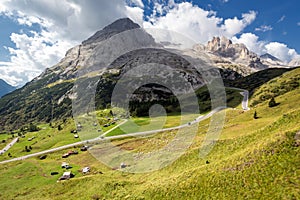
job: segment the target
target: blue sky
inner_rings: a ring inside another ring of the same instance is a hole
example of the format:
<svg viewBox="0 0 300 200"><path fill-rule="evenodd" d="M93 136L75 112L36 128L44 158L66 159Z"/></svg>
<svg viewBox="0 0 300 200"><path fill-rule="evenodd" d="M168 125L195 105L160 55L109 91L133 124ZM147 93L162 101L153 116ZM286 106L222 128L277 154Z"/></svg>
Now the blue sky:
<svg viewBox="0 0 300 200"><path fill-rule="evenodd" d="M99 1L61 0L1 0L0 5L0 77L13 85L21 86L41 73L45 68L53 66L64 56L66 51L108 24L121 17L129 17L145 28L157 28L174 30L192 38L199 43L205 43L214 36L226 36L234 42L244 43L248 48L258 54L269 53L286 62L299 57L300 49L299 35L300 31L300 4L298 0L291 0L287 1L279 0L198 0L191 1L163 0L121 0Z"/></svg>
<svg viewBox="0 0 300 200"><path fill-rule="evenodd" d="M300 11L300 1L296 0L288 0L290 1L282 0L230 0L226 3L220 3L219 4L220 0L208 1L204 1L198 0L193 2L201 4L203 2L209 3L213 5L212 7L217 11L219 15L225 18L236 16L242 12L246 12L249 10L253 10L258 13L255 21L251 24L245 28L243 32L253 32L259 36L262 40L271 41L276 41L286 43L291 48L293 48L300 52L300 39L299 41L300 26L297 24L300 20L299 9ZM271 26L273 30L264 32L260 31L255 31L256 28L262 26L262 25Z"/></svg>

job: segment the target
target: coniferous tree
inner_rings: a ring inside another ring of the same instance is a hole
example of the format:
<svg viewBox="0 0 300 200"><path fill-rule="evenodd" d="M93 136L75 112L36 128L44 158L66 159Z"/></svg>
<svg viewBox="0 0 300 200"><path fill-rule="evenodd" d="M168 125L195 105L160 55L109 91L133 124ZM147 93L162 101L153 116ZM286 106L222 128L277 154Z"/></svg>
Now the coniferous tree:
<svg viewBox="0 0 300 200"><path fill-rule="evenodd" d="M254 114L253 118L254 116L254 119L258 119L257 112L255 110Z"/></svg>
<svg viewBox="0 0 300 200"><path fill-rule="evenodd" d="M273 96L269 102L269 107L274 107L278 105L276 102L274 97Z"/></svg>

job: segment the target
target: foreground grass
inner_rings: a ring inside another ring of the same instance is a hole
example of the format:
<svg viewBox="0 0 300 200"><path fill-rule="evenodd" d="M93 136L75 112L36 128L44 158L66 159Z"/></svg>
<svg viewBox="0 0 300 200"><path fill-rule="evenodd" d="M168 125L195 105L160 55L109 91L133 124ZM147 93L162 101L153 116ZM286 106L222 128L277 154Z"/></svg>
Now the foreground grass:
<svg viewBox="0 0 300 200"><path fill-rule="evenodd" d="M299 173L300 155L299 148L294 146L294 132L281 131L290 126L297 126L296 122L290 119L300 120L300 112L297 111L252 134L233 139L220 140L211 153L205 160L199 158L199 145L194 144L184 156L168 167L156 172L144 174L129 174L111 170L100 164L87 152L68 158L67 161L76 167L72 170L76 175L74 179L64 182L56 183L57 177L51 177L49 172L53 170L60 171L60 165L63 160L59 158L59 153L51 154L49 158L43 161L32 159L25 161L1 166L1 180L8 180L0 184L1 191L5 191L0 197L4 199L59 199L72 197L72 199L150 199L228 199L236 198L241 199L299 199ZM76 170L88 164L92 169L93 174L85 177ZM196 143L201 143L202 136L198 134ZM206 165L206 159L211 163ZM137 146L137 150L144 147ZM132 143L136 142L132 140L127 142Z"/></svg>

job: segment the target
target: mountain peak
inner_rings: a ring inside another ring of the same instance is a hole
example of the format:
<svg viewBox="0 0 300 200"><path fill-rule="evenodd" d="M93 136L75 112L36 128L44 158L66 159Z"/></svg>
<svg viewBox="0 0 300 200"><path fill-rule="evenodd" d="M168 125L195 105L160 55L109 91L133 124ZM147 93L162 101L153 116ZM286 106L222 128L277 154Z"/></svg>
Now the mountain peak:
<svg viewBox="0 0 300 200"><path fill-rule="evenodd" d="M0 79L0 98L4 95L10 92L11 92L16 89L16 88L10 85L6 82L4 80Z"/></svg>
<svg viewBox="0 0 300 200"><path fill-rule="evenodd" d="M102 41L107 39L111 37L116 34L120 33L124 31L140 28L140 26L132 21L131 19L127 18L123 18L119 19L109 25L105 27L101 30L97 32L92 36L86 40L81 43L84 45Z"/></svg>
<svg viewBox="0 0 300 200"><path fill-rule="evenodd" d="M291 67L295 67L300 66L300 56L297 56L297 57L290 61L288 65Z"/></svg>
<svg viewBox="0 0 300 200"><path fill-rule="evenodd" d="M123 18L116 20L116 21L109 25L103 28L103 30L115 30L122 31L129 30L133 29L140 28L140 26L132 21L130 18Z"/></svg>
<svg viewBox="0 0 300 200"><path fill-rule="evenodd" d="M260 58L265 59L269 59L273 61L280 61L281 63L281 60L272 55L268 53L266 53L262 55L261 54Z"/></svg>

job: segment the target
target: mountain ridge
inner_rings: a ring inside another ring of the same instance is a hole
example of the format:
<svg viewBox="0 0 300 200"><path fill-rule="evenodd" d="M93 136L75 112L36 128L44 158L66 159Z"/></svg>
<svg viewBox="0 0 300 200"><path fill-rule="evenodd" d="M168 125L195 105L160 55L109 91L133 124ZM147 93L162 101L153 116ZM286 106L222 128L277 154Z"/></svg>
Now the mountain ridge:
<svg viewBox="0 0 300 200"><path fill-rule="evenodd" d="M0 79L0 98L5 95L15 90L17 88L15 87L10 85L6 82L4 80Z"/></svg>

